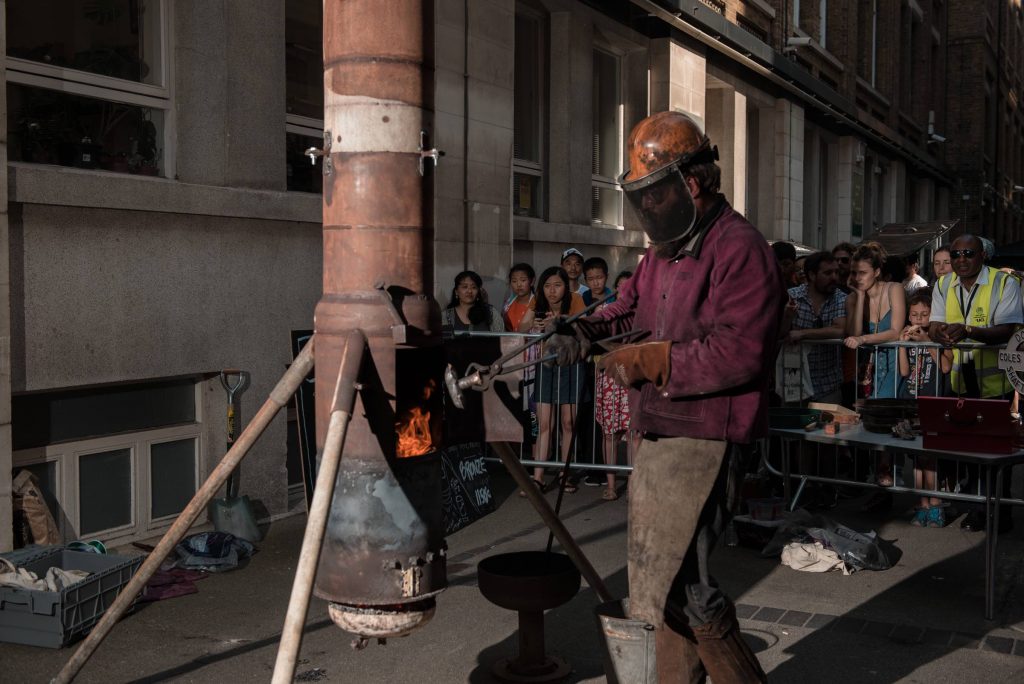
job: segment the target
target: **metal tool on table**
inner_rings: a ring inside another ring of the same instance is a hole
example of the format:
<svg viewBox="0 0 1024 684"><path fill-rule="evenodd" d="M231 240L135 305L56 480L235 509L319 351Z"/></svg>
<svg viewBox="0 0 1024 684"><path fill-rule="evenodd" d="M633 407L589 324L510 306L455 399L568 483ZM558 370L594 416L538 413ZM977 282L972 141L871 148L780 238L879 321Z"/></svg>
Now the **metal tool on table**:
<svg viewBox="0 0 1024 684"><path fill-rule="evenodd" d="M248 495L238 496L240 477L240 464L232 472L227 480L225 497L213 500L210 505L210 517L217 531L229 533L238 538L253 542L259 541L261 536ZM220 372L220 381L227 394L227 448L229 452L235 442L240 415L240 398L250 383L250 373L236 369L225 369Z"/></svg>

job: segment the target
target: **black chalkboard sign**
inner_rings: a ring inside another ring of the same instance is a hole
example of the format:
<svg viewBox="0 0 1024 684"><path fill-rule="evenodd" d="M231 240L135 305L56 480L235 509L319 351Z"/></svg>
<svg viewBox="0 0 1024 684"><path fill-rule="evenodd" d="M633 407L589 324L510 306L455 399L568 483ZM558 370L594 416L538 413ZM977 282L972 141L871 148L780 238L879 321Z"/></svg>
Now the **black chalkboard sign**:
<svg viewBox="0 0 1024 684"><path fill-rule="evenodd" d="M494 510L494 502L489 483L489 477L484 460L485 444L481 442L471 442L446 447L441 451L443 487L443 509L445 533L450 534L481 518Z"/></svg>
<svg viewBox="0 0 1024 684"><path fill-rule="evenodd" d="M311 506L317 470L315 407L315 381L314 372L311 372L300 386L294 395L298 425L300 460L307 506L307 510ZM305 345L313 336L313 330L292 330L291 337L293 358L298 355Z"/></svg>

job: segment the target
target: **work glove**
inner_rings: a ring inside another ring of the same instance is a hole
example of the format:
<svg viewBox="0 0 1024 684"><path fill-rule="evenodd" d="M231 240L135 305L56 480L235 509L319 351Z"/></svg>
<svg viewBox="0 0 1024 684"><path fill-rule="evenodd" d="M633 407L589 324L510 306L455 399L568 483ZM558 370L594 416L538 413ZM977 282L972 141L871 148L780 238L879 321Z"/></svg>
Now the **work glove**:
<svg viewBox="0 0 1024 684"><path fill-rule="evenodd" d="M604 355L597 364L599 370L604 372L623 388L637 387L645 382L652 382L659 391L667 386L670 374L672 341L664 340L654 341L623 345Z"/></svg>
<svg viewBox="0 0 1024 684"><path fill-rule="evenodd" d="M569 366L585 359L589 354L591 345L590 330L591 326L583 318L571 323L567 323L565 317L559 317L548 322L543 329L545 333L554 333L544 344L544 356L555 354L554 365L561 366Z"/></svg>

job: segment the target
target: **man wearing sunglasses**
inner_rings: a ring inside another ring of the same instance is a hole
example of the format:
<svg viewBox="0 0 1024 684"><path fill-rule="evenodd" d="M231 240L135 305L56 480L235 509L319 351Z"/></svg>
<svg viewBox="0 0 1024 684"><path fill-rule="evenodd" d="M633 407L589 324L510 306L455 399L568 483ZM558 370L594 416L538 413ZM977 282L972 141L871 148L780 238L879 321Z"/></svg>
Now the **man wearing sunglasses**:
<svg viewBox="0 0 1024 684"><path fill-rule="evenodd" d="M1016 279L992 267L984 265L984 248L981 238L966 234L955 239L950 247L952 272L940 278L933 289L931 315L928 333L932 341L949 346L965 341L996 345L1006 343L1023 320L1020 284ZM950 380L951 390L958 395L976 398L1011 399L1014 391L1004 372L998 368L998 349L972 351L955 349ZM985 517L979 508L973 508L962 522L960 527L973 531L984 530ZM1008 509L1000 518L1001 532L1013 526Z"/></svg>
<svg viewBox="0 0 1024 684"><path fill-rule="evenodd" d="M856 251L856 247L852 243L846 242L841 242L832 248L832 254L838 265L838 286L841 291L847 294L851 292L849 281L851 271L852 257Z"/></svg>

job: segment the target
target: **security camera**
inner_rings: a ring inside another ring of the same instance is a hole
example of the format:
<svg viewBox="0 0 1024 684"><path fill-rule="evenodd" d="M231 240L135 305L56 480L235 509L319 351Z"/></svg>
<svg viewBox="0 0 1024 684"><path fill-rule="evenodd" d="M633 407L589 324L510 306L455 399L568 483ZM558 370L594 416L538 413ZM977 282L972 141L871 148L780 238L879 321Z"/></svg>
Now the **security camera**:
<svg viewBox="0 0 1024 684"><path fill-rule="evenodd" d="M935 133L930 133L927 141L926 142L927 144L940 143L944 143L948 140L945 137Z"/></svg>
<svg viewBox="0 0 1024 684"><path fill-rule="evenodd" d="M789 47L804 47L810 45L812 40L809 36L803 36L799 37L788 37L786 44Z"/></svg>

